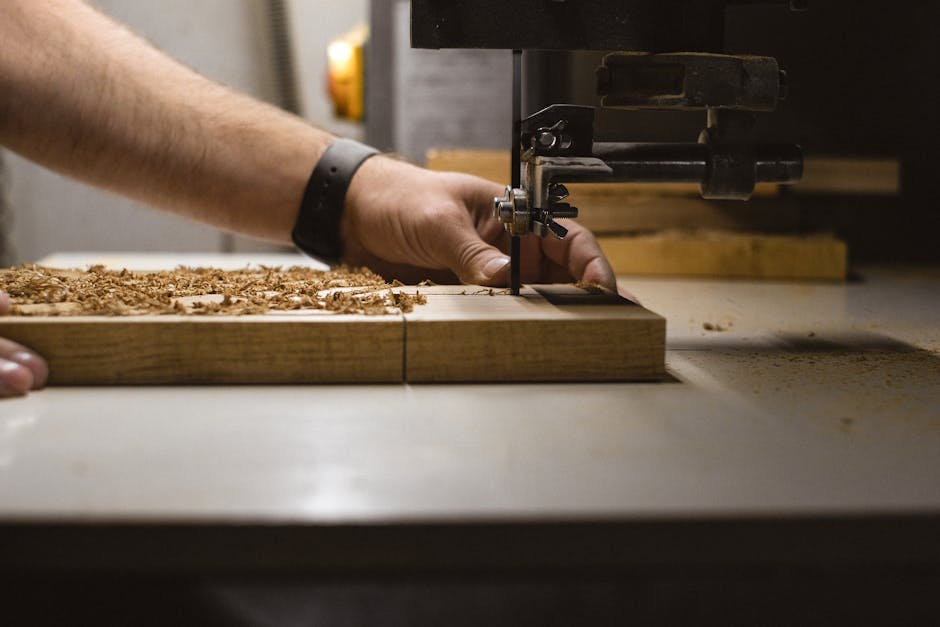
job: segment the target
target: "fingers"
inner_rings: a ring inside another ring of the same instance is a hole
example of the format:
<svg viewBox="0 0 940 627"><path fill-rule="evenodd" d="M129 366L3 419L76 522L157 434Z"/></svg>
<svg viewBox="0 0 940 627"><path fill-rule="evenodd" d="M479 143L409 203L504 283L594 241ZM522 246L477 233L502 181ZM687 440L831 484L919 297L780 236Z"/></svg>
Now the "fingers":
<svg viewBox="0 0 940 627"><path fill-rule="evenodd" d="M548 263L538 263L532 268L523 263L523 281L533 280L543 282L566 282L572 279L596 283L612 290L616 289L616 281L612 270L592 234L576 223L564 221L570 232L564 241L547 238L540 243L537 238L527 238L523 243L526 258L531 258L529 251L539 253L536 258L544 257ZM483 242L478 235L472 247L466 239L458 250L462 256L462 271L456 271L463 281L485 285L508 285L509 273L508 257L504 254L498 255L495 248ZM458 181L461 196L475 218L476 230L492 244L497 244L506 239L502 226L492 218L493 197L503 194L503 187L474 177L461 177ZM467 239L470 235L465 232L460 235Z"/></svg>
<svg viewBox="0 0 940 627"><path fill-rule="evenodd" d="M564 240L548 237L541 241L542 252L549 262L542 266L539 281L566 281L571 279L598 284L612 291L617 291L616 278L610 265L591 232L582 226L569 220L559 220L570 231ZM479 221L486 221L489 227L492 223L492 211L493 197L502 194L501 186L470 177L461 180L464 200L477 218L477 230L488 234L491 229L482 227ZM478 277L471 281L486 285L507 284L509 270L508 263L499 264L494 253L478 250L474 252L491 265L483 278ZM462 280L468 280L458 272ZM508 260L503 254L503 259Z"/></svg>
<svg viewBox="0 0 940 627"><path fill-rule="evenodd" d="M569 229L568 235L561 240L550 237L542 239L542 251L547 258L568 272L575 280L598 284L612 291L617 290L616 279L613 271L592 233L582 226L569 220L558 220L564 227Z"/></svg>
<svg viewBox="0 0 940 627"><path fill-rule="evenodd" d="M452 253L450 257L451 261L448 265L463 283L485 285L498 285L505 284L507 280L510 260L502 251L484 242L474 229L466 228L453 232L450 244Z"/></svg>
<svg viewBox="0 0 940 627"><path fill-rule="evenodd" d="M470 284L493 285L505 281L508 271L509 257L498 248L484 241L476 229L471 217L463 207L455 207L449 211L445 209L440 211L440 219L435 220L433 232L425 239L426 245L434 251L434 257L441 259L448 268L455 273L461 282Z"/></svg>
<svg viewBox="0 0 940 627"><path fill-rule="evenodd" d="M494 215L494 200L498 197L505 195L505 188L480 179L475 179L473 187L469 191L465 201L470 208L475 217L476 227L480 230L485 225L494 223L502 229L502 224L497 221Z"/></svg>
<svg viewBox="0 0 940 627"><path fill-rule="evenodd" d="M0 338L0 397L21 396L26 394L31 389L38 389L44 386L48 377L48 367L45 361L39 355L23 346L4 338ZM12 305L10 298L7 294L0 292L0 315L8 313Z"/></svg>
<svg viewBox="0 0 940 627"><path fill-rule="evenodd" d="M20 396L26 395L33 385L34 381L32 373L28 368L16 362L0 358L0 398Z"/></svg>
<svg viewBox="0 0 940 627"><path fill-rule="evenodd" d="M48 376L48 367L45 361L39 355L23 346L4 338L0 338L0 397L19 396L25 395L29 390L42 388L46 383Z"/></svg>

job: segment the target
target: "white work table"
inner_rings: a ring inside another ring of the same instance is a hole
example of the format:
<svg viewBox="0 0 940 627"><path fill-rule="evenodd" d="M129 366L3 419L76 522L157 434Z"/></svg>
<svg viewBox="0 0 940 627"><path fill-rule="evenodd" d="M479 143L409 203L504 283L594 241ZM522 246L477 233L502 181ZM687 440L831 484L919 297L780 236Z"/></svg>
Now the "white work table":
<svg viewBox="0 0 940 627"><path fill-rule="evenodd" d="M293 530L464 528L554 526L586 532L599 527L732 521L737 525L811 521L856 520L934 524L940 514L940 271L863 269L856 280L843 284L625 278L620 283L668 321L667 367L674 380L660 383L52 388L0 404L0 523L25 534L31 529L151 528L289 528ZM578 561L576 548L559 558ZM379 540L371 539L374 555L382 553Z"/></svg>

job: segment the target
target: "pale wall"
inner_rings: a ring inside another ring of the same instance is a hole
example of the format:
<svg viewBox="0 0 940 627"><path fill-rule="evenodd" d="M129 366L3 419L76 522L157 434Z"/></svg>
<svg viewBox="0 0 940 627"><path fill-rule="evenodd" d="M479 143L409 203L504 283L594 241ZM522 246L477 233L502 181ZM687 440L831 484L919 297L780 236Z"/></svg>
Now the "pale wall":
<svg viewBox="0 0 940 627"><path fill-rule="evenodd" d="M32 261L52 252L83 250L122 251L218 251L226 248L253 249L258 246L240 238L233 239L212 228L146 209L142 205L78 184L8 153L9 187L7 193L11 207L11 239L17 261ZM163 49L209 77L266 99L277 99L264 3L260 0L99 0L96 5L139 32ZM326 41L367 17L366 0L295 0L291 5L297 72L302 77L301 90L306 117L337 132L355 135L359 129L333 123L323 91Z"/></svg>

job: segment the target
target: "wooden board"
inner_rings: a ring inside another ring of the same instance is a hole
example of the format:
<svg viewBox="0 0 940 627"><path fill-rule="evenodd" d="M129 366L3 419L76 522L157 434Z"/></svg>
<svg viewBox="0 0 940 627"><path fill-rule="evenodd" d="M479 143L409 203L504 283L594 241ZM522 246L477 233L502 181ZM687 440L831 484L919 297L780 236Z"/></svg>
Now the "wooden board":
<svg viewBox="0 0 940 627"><path fill-rule="evenodd" d="M292 383L393 382L402 381L403 329L398 317L336 316L327 314L289 315L271 313L261 316L222 316L56 317L0 318L0 335L34 349L50 362L51 385L126 384Z"/></svg>
<svg viewBox="0 0 940 627"><path fill-rule="evenodd" d="M447 295L448 288L436 288L429 296L429 304L406 314L406 366L408 380L414 382L469 381L605 381L658 379L664 375L665 319L615 295L591 294L573 286L527 286L518 298L503 294L490 296L488 290L469 291L473 295Z"/></svg>
<svg viewBox="0 0 940 627"><path fill-rule="evenodd" d="M833 236L821 235L801 236L722 232L668 232L650 235L603 237L597 239L617 274L625 274L730 277L738 278L777 279L844 280L847 273L847 248L844 242Z"/></svg>
<svg viewBox="0 0 940 627"><path fill-rule="evenodd" d="M746 230L795 231L800 226L802 208L797 200L778 198L779 185L758 184L751 202L707 200L700 198L698 184L647 184L612 183L608 184L567 184L571 194L568 202L580 209L578 222L595 233L622 233L683 228ZM900 191L900 167L898 159L808 156L805 160L803 181L786 189L798 195L864 195L897 196ZM467 172L503 184L507 182L510 159L508 151L490 150L433 150L428 152L426 164L430 169Z"/></svg>
<svg viewBox="0 0 940 627"><path fill-rule="evenodd" d="M900 162L897 158L808 155L804 159L804 170L802 180L790 188L796 193L817 194L875 195L896 195L900 194L901 169ZM445 150L429 150L426 156L426 167L433 170L465 172L500 183L506 183L510 164L510 151L473 149L449 149ZM616 190L617 195L626 195L646 189L648 194L699 196L699 185L691 183L625 184L585 184L573 185L573 189L583 190L586 197L605 193L600 188L607 187ZM774 184L757 184L754 196L776 196L778 186Z"/></svg>
<svg viewBox="0 0 940 627"><path fill-rule="evenodd" d="M799 224L800 214L798 208L764 204L757 206L751 203L710 201L700 198L698 184L682 183L643 184L639 183L584 183L566 185L570 192L569 202L579 208L578 223L596 233L618 233L690 227L717 229L730 229L737 228L782 230L796 228ZM428 152L426 164L431 170L465 172L503 184L507 182L510 159L508 151L490 150L433 150ZM778 187L774 185L759 185L754 193L763 200L777 196Z"/></svg>
<svg viewBox="0 0 940 627"><path fill-rule="evenodd" d="M888 196L896 196L900 194L901 186L901 165L899 160L895 158L828 157L808 157L805 162L803 179L792 188L795 193L811 195Z"/></svg>
<svg viewBox="0 0 940 627"><path fill-rule="evenodd" d="M400 289L428 293L428 304L417 307L412 314L376 316L296 312L279 312L242 316L0 316L0 335L34 348L50 362L52 385L85 384L335 383L344 382L649 380L664 374L665 322L661 317L620 298L585 292L572 286L535 286L519 297L471 286Z"/></svg>
<svg viewBox="0 0 940 627"><path fill-rule="evenodd" d="M575 186L570 186L572 193L567 202L579 208L578 223L597 234L621 234L683 228L693 228L716 230L766 230L774 232L795 231L801 224L802 208L794 202L771 198L756 198L747 202L733 201L713 201L691 196L665 195L632 193L628 195L618 195L616 190L591 192L587 195Z"/></svg>

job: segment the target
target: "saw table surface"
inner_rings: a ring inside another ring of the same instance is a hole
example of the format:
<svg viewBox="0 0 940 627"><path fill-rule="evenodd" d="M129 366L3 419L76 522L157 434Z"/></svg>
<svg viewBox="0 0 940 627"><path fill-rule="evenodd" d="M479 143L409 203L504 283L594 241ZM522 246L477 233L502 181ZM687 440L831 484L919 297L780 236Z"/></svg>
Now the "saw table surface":
<svg viewBox="0 0 940 627"><path fill-rule="evenodd" d="M848 284L620 278L622 285L667 319L667 382L605 384L420 384L194 387L54 388L0 403L0 522L7 525L60 524L286 524L304 526L591 522L940 514L940 272L871 268ZM100 258L58 256L42 262L59 266L96 262ZM146 267L147 256L109 261Z"/></svg>

